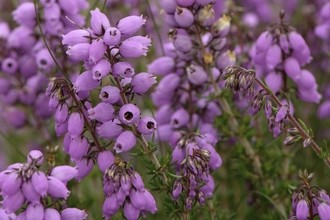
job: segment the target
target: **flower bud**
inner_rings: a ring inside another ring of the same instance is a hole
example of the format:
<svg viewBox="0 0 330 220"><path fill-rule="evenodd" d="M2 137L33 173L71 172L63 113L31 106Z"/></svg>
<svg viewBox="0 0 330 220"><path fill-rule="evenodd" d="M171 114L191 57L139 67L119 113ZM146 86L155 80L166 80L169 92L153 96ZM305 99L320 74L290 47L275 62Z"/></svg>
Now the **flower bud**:
<svg viewBox="0 0 330 220"><path fill-rule="evenodd" d="M117 201L120 206L125 202L126 198L126 194L121 187L120 187L118 191L117 190L116 195ZM119 182L117 183L119 184ZM117 186L119 187L119 185Z"/></svg>
<svg viewBox="0 0 330 220"><path fill-rule="evenodd" d="M307 89L307 90L311 88L315 88L317 85L315 78L313 74L307 70L301 70L300 75L300 77L296 80L295 81L297 84L299 88Z"/></svg>
<svg viewBox="0 0 330 220"><path fill-rule="evenodd" d="M229 16L225 15L224 15L216 21L211 27L211 31L212 35L218 37L222 38L228 35L230 28L230 22L231 18Z"/></svg>
<svg viewBox="0 0 330 220"><path fill-rule="evenodd" d="M222 163L222 159L213 146L209 144L205 144L203 147L203 149L208 150L210 153L210 160L208 164L209 164L210 168L210 169L215 170L219 168L220 166L221 168Z"/></svg>
<svg viewBox="0 0 330 220"><path fill-rule="evenodd" d="M79 136L82 132L84 127L84 120L83 116L80 113L76 112L72 112L70 116L68 122L68 130L71 135L71 136L75 137Z"/></svg>
<svg viewBox="0 0 330 220"><path fill-rule="evenodd" d="M310 138L306 139L303 141L303 147L305 148L309 146L310 146L310 145L312 141L312 139Z"/></svg>
<svg viewBox="0 0 330 220"><path fill-rule="evenodd" d="M23 194L21 188L14 193L10 195L6 195L3 200L2 204L2 208L4 208L8 214L9 213L16 212L23 204L25 200L25 198Z"/></svg>
<svg viewBox="0 0 330 220"><path fill-rule="evenodd" d="M91 26L93 30L96 35L103 35L106 29L107 29L110 27L110 23L108 19L105 14L103 14L97 7L95 10L91 10Z"/></svg>
<svg viewBox="0 0 330 220"><path fill-rule="evenodd" d="M280 43L279 41L281 49L287 54L289 53L289 43L287 38L286 35L282 34L281 33L279 40L280 38Z"/></svg>
<svg viewBox="0 0 330 220"><path fill-rule="evenodd" d="M144 192L142 191L136 190L133 188L131 188L129 196L130 198L130 200L133 206L140 210L144 210L146 201L144 197Z"/></svg>
<svg viewBox="0 0 330 220"><path fill-rule="evenodd" d="M4 181L2 185L2 193L4 196L9 195L11 195L17 192L21 186L22 182L22 179L16 171L12 172L7 175L6 174L6 178Z"/></svg>
<svg viewBox="0 0 330 220"><path fill-rule="evenodd" d="M60 4L54 4L48 7L45 7L43 12L46 22L45 20L46 25L44 26L54 26L58 25L59 21L61 17L61 9L59 5ZM61 24L60 26L62 26Z"/></svg>
<svg viewBox="0 0 330 220"><path fill-rule="evenodd" d="M71 220L76 219L83 220L87 219L87 213L83 210L82 210L75 208L68 208L64 209L61 213L61 220Z"/></svg>
<svg viewBox="0 0 330 220"><path fill-rule="evenodd" d="M25 2L20 5L12 12L13 18L14 21L19 24L22 25L26 26L32 29L36 24L36 15L34 5L32 2Z"/></svg>
<svg viewBox="0 0 330 220"><path fill-rule="evenodd" d="M63 46L65 44L71 46L73 46L77 44L84 43L90 43L91 39L90 40L90 35L91 35L89 31L82 29L77 29L79 30L75 30L71 31L65 35L62 35L62 42Z"/></svg>
<svg viewBox="0 0 330 220"><path fill-rule="evenodd" d="M107 28L103 37L104 43L109 46L114 46L119 44L121 39L121 33L118 29L113 27L109 27L108 30Z"/></svg>
<svg viewBox="0 0 330 220"><path fill-rule="evenodd" d="M142 16L144 15L138 16L136 16L132 15L134 16L129 16L122 19L117 23L117 27L121 33L122 36L127 37L131 36L133 34L141 28L146 22L146 19Z"/></svg>
<svg viewBox="0 0 330 220"><path fill-rule="evenodd" d="M104 123L96 128L96 131L99 136L104 138L108 138L113 139L111 138L116 138L123 132L123 128L120 126L121 122L117 119L112 120L114 121L109 121Z"/></svg>
<svg viewBox="0 0 330 220"><path fill-rule="evenodd" d="M130 131L123 131L118 137L114 145L114 150L116 150L116 153L119 153L128 151L133 148L136 144L137 140L135 134L134 134Z"/></svg>
<svg viewBox="0 0 330 220"><path fill-rule="evenodd" d="M102 102L93 108L88 110L88 114L90 119L95 120L102 122L106 122L112 120L115 116L114 111L115 113L115 110L113 106L109 103Z"/></svg>
<svg viewBox="0 0 330 220"><path fill-rule="evenodd" d="M16 70L17 72L18 66L18 62L13 58L9 57L5 59L2 62L1 66L1 70L7 74L11 75L15 74Z"/></svg>
<svg viewBox="0 0 330 220"><path fill-rule="evenodd" d="M287 116L288 112L289 114L289 110L288 106L284 105L283 105L276 114L275 122L280 122L284 120Z"/></svg>
<svg viewBox="0 0 330 220"><path fill-rule="evenodd" d="M158 130L155 134L155 140L158 141L169 141L170 137L174 130L172 125L170 124L165 124L158 126L157 130Z"/></svg>
<svg viewBox="0 0 330 220"><path fill-rule="evenodd" d="M271 33L270 34L267 30L266 32L263 32L258 38L256 42L256 52L257 54L267 51L270 47L272 43L273 39Z"/></svg>
<svg viewBox="0 0 330 220"><path fill-rule="evenodd" d="M209 4L199 10L197 16L197 21L203 26L211 26L213 24L214 20L214 12L213 5Z"/></svg>
<svg viewBox="0 0 330 220"><path fill-rule="evenodd" d="M301 66L302 66L308 63L312 60L312 57L310 55L310 51L305 41L301 35L294 31L293 31L289 33L289 37L288 35L290 45L293 50L292 56L297 59L297 60Z"/></svg>
<svg viewBox="0 0 330 220"><path fill-rule="evenodd" d="M156 206L156 203L154 198L151 193L147 190L146 190L142 193L144 193L144 197L146 201L145 200L145 205L144 210L153 213L151 214L155 214L158 210Z"/></svg>
<svg viewBox="0 0 330 220"><path fill-rule="evenodd" d="M281 133L282 132L281 123L275 123L273 130L273 136L274 138L278 137Z"/></svg>
<svg viewBox="0 0 330 220"><path fill-rule="evenodd" d="M27 157L27 162L29 163L34 162L38 165L42 165L44 158L43 153L41 151L37 150L34 150L30 151Z"/></svg>
<svg viewBox="0 0 330 220"><path fill-rule="evenodd" d="M185 200L185 205L187 210L191 210L192 206L192 199L189 197L188 196Z"/></svg>
<svg viewBox="0 0 330 220"><path fill-rule="evenodd" d="M272 70L278 65L282 62L282 52L280 47L276 44L274 44L267 50L266 57L267 68L270 70Z"/></svg>
<svg viewBox="0 0 330 220"><path fill-rule="evenodd" d="M99 96L103 102L110 103L112 104L118 102L120 98L120 92L118 88L114 86L106 86L102 87L102 88Z"/></svg>
<svg viewBox="0 0 330 220"><path fill-rule="evenodd" d="M317 211L319 216L321 220L324 220L329 219L330 213L330 205L326 204L328 203L321 202L317 207Z"/></svg>
<svg viewBox="0 0 330 220"><path fill-rule="evenodd" d="M140 119L138 123L138 131L142 133L140 134L152 134L157 128L157 123L154 118L148 117L144 117Z"/></svg>
<svg viewBox="0 0 330 220"><path fill-rule="evenodd" d="M96 39L98 40L94 40L91 45L89 51L89 57L88 61L93 64L95 64L100 60L101 60L105 53L108 47L104 43L102 39Z"/></svg>
<svg viewBox="0 0 330 220"><path fill-rule="evenodd" d="M178 34L173 37L174 41L173 44L175 48L176 49L184 53L190 52L193 46L191 39L189 35L182 34Z"/></svg>
<svg viewBox="0 0 330 220"><path fill-rule="evenodd" d="M309 206L307 201L303 199L302 199L297 203L296 212L296 216L298 220L300 220L307 219L309 212Z"/></svg>
<svg viewBox="0 0 330 220"><path fill-rule="evenodd" d="M68 54L71 60L72 59L74 61L83 61L88 59L89 57L89 53L91 45L88 43L80 43L72 46L69 46L67 51L66 52L67 56Z"/></svg>
<svg viewBox="0 0 330 220"><path fill-rule="evenodd" d="M272 71L273 72L268 73L266 77L265 76L265 80L268 86L272 91L275 94L280 91L281 88L283 84L283 79L281 74L277 73Z"/></svg>
<svg viewBox="0 0 330 220"><path fill-rule="evenodd" d="M135 73L134 69L131 65L130 63L126 62L118 62L113 65L112 74L115 77L132 77Z"/></svg>
<svg viewBox="0 0 330 220"><path fill-rule="evenodd" d="M207 82L208 78L208 76L203 67L197 65L191 64L190 66L186 68L187 75L189 82L195 85L202 85Z"/></svg>
<svg viewBox="0 0 330 220"><path fill-rule="evenodd" d="M44 218L44 209L43 205L38 203L39 204L31 204L31 203L27 206L26 211L26 220L43 220Z"/></svg>
<svg viewBox="0 0 330 220"><path fill-rule="evenodd" d="M68 107L66 103L62 104L64 105L58 105L55 112L55 121L57 125L61 125L62 124L67 120L69 112L68 114Z"/></svg>
<svg viewBox="0 0 330 220"><path fill-rule="evenodd" d="M197 199L199 203L203 206L205 205L205 198L204 194L200 191L198 191L197 195Z"/></svg>
<svg viewBox="0 0 330 220"><path fill-rule="evenodd" d="M76 176L77 181L79 182L92 171L93 167L93 161L85 158L80 159L82 160L76 161L76 165L78 169L78 174Z"/></svg>
<svg viewBox="0 0 330 220"><path fill-rule="evenodd" d="M189 121L189 113L183 108L179 108L181 109L176 110L173 114L171 118L171 124L174 128L178 128L186 125Z"/></svg>
<svg viewBox="0 0 330 220"><path fill-rule="evenodd" d="M286 138L283 143L284 145L289 146L293 144L294 142L295 144L296 139L297 138L293 136L290 136L286 137Z"/></svg>
<svg viewBox="0 0 330 220"><path fill-rule="evenodd" d="M148 51L148 47L139 42L135 41L125 40L120 44L119 49L120 54L125 58L136 58L142 56L146 56Z"/></svg>
<svg viewBox="0 0 330 220"><path fill-rule="evenodd" d="M138 107L136 105L132 104L124 104L119 111L119 119L125 124L132 124L137 122L140 117L140 111Z"/></svg>
<svg viewBox="0 0 330 220"><path fill-rule="evenodd" d="M45 197L47 195L48 187L49 189L47 178L46 176L43 172L39 171L38 171L33 173L31 181L32 181L33 186L37 193L38 193L43 197Z"/></svg>
<svg viewBox="0 0 330 220"><path fill-rule="evenodd" d="M111 70L111 66L107 59L101 59L94 65L92 69L93 77L94 80L100 80L107 76L110 72Z"/></svg>
<svg viewBox="0 0 330 220"><path fill-rule="evenodd" d="M64 135L68 130L68 121L66 121L62 124L56 124L55 127L56 134L58 137Z"/></svg>
<svg viewBox="0 0 330 220"><path fill-rule="evenodd" d="M160 0L159 2L161 6L162 10L163 8L165 12L170 14L174 14L175 11L177 6L177 1L175 0Z"/></svg>
<svg viewBox="0 0 330 220"><path fill-rule="evenodd" d="M139 175L135 170L131 176L130 174L130 179L133 186L138 190L143 191L144 189L144 184L142 179L140 175Z"/></svg>
<svg viewBox="0 0 330 220"><path fill-rule="evenodd" d="M61 217L59 213L56 209L52 208L49 208L45 209L44 215L44 219L57 220L61 220Z"/></svg>
<svg viewBox="0 0 330 220"><path fill-rule="evenodd" d="M87 154L89 148L89 144L87 138L83 137L73 137L70 144L69 152L72 161L76 161L80 160L83 156Z"/></svg>
<svg viewBox="0 0 330 220"><path fill-rule="evenodd" d="M125 41L130 41L140 43L144 46L148 47L151 46L151 38L150 38L147 36L143 37L145 36L134 36L129 38Z"/></svg>
<svg viewBox="0 0 330 220"><path fill-rule="evenodd" d="M0 95L5 95L11 88L11 82L10 84L9 80L2 78L0 78Z"/></svg>
<svg viewBox="0 0 330 220"><path fill-rule="evenodd" d="M97 162L98 166L102 173L104 173L108 167L109 168L114 162L114 156L112 152L107 150L104 151L100 152L99 151L97 158Z"/></svg>
<svg viewBox="0 0 330 220"><path fill-rule="evenodd" d="M147 66L148 70L148 72L153 74L160 75L166 75L172 72L174 72L175 67L175 63L173 58L168 56L164 56L154 60L154 61Z"/></svg>
<svg viewBox="0 0 330 220"><path fill-rule="evenodd" d="M306 102L319 103L321 98L322 98L322 95L318 93L317 88L317 86L314 86L314 87L307 89L303 89L305 88L298 87L298 91L297 95L299 99Z"/></svg>
<svg viewBox="0 0 330 220"><path fill-rule="evenodd" d="M195 0L176 0L179 6L187 7L192 6L195 2Z"/></svg>
<svg viewBox="0 0 330 220"><path fill-rule="evenodd" d="M200 190L204 195L207 198L211 198L213 195L214 188L215 186L213 177L210 175L206 176L205 174L203 177L203 181L207 182L206 183L205 185L200 188Z"/></svg>
<svg viewBox="0 0 330 220"><path fill-rule="evenodd" d="M138 94L142 94L146 92L150 89L152 85L157 83L156 77L154 75L147 73L142 72L134 76L131 82L131 84L133 92L137 93Z"/></svg>
<svg viewBox="0 0 330 220"><path fill-rule="evenodd" d="M49 187L47 191L50 196L54 198L62 198L66 199L70 194L70 190L69 192L65 185L65 184L58 179L54 177L50 176L48 176L48 181Z"/></svg>
<svg viewBox="0 0 330 220"><path fill-rule="evenodd" d="M140 214L140 210L134 207L131 203L130 201L126 201L124 205L124 214L127 219L128 220L134 220L138 219Z"/></svg>
<svg viewBox="0 0 330 220"><path fill-rule="evenodd" d="M71 1L67 2L66 0L59 0L57 1L63 11L67 13L65 14L77 14L79 9L78 5L78 1ZM72 20L71 16L70 17Z"/></svg>
<svg viewBox="0 0 330 220"><path fill-rule="evenodd" d="M51 170L50 176L54 177L61 181L65 184L69 181L77 176L78 172L78 171L77 167L73 167L64 165L62 166L57 166Z"/></svg>
<svg viewBox="0 0 330 220"><path fill-rule="evenodd" d="M178 88L180 84L180 80L181 80L179 76L178 75L174 73L170 73L162 78L162 80L161 80L156 88L156 90L158 90L162 92L163 94L166 93L170 93L174 92L174 90Z"/></svg>
<svg viewBox="0 0 330 220"><path fill-rule="evenodd" d="M116 195L114 192L113 194L106 198L103 205L103 212L105 215L105 216L110 218L112 216L119 210L120 206L117 201Z"/></svg>
<svg viewBox="0 0 330 220"><path fill-rule="evenodd" d="M181 7L176 7L176 12L175 10L174 18L178 25L183 28L187 28L191 25L193 24L194 20L194 16L193 14L189 9Z"/></svg>
<svg viewBox="0 0 330 220"><path fill-rule="evenodd" d="M37 65L35 61L35 57L29 54L25 54L19 58L19 69L20 73L24 78L28 78L36 74L37 72Z"/></svg>
<svg viewBox="0 0 330 220"><path fill-rule="evenodd" d="M269 119L272 113L272 102L270 100L266 100L264 104L264 108L265 114L267 119Z"/></svg>

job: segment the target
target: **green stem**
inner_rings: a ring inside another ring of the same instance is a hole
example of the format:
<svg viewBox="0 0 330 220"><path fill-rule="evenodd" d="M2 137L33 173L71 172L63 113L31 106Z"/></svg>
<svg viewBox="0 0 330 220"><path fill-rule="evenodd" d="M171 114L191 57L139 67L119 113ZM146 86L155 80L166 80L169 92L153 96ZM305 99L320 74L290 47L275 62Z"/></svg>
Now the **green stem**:
<svg viewBox="0 0 330 220"><path fill-rule="evenodd" d="M85 114L81 107L78 109L82 116L83 116L84 122L87 128L92 136L96 146L101 153L102 149L102 148L97 136L94 129L93 128L89 121L89 120ZM80 106L81 103L80 102L77 98L73 90L70 90L70 94L73 99L73 100L77 106Z"/></svg>
<svg viewBox="0 0 330 220"><path fill-rule="evenodd" d="M311 143L310 145L319 156L321 156L321 152L320 148L312 138L302 127L296 119L289 113L288 112L287 116L289 120L292 124L295 128L296 127L304 140L309 139L311 139ZM274 94L259 78L255 77L255 82L261 86L268 94L278 107L279 108L281 108L283 105L279 99ZM328 157L324 158L322 158L329 168L330 168L330 158Z"/></svg>
<svg viewBox="0 0 330 220"><path fill-rule="evenodd" d="M141 144L145 154L149 156L152 162L155 164L156 168L161 168L161 165L158 160L154 153L149 150L148 142L146 140L143 135L139 132L136 124L133 124L132 127L133 130L139 140ZM118 78L115 78L116 85L117 87L121 92L121 99L123 103L124 104L128 104L129 102L125 94L122 92L123 90L121 86L120 82ZM168 180L166 175L162 168L158 171L161 173L161 177L164 183L167 184L168 184Z"/></svg>
<svg viewBox="0 0 330 220"><path fill-rule="evenodd" d="M210 66L204 63L204 68L206 71L208 75L216 96L220 104L220 106L223 112L227 113L229 116L229 124L233 132L238 135L238 138L245 150L247 155L252 159L253 163L254 170L258 175L260 178L264 175L263 174L260 161L258 155L256 155L252 147L247 139L243 136L239 134L239 125L233 113L229 104L225 98L220 96L221 94L221 90L217 84L215 80L211 71ZM198 24L195 24L196 34L203 56L205 52L205 48L204 46L201 38L201 34L199 29Z"/></svg>

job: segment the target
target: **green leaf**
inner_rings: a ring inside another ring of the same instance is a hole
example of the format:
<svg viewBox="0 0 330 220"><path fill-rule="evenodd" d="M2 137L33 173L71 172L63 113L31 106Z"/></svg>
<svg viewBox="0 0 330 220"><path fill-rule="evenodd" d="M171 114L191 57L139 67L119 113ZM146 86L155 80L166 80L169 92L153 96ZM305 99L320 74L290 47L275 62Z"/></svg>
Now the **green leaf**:
<svg viewBox="0 0 330 220"><path fill-rule="evenodd" d="M167 172L167 174L175 178L179 179L183 177L183 176L173 174L169 172Z"/></svg>

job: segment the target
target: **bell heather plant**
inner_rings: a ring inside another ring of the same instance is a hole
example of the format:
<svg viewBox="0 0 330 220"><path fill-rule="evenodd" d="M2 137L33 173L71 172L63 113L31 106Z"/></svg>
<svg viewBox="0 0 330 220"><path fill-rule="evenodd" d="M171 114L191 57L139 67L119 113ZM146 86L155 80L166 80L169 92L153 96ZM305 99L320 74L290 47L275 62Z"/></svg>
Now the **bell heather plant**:
<svg viewBox="0 0 330 220"><path fill-rule="evenodd" d="M329 107L328 103L329 67L328 45L329 1L299 1L156 0L112 1L72 0L36 0L19 3L1 1L0 26L0 100L1 118L6 122L1 124L0 203L0 219L148 219L329 219L330 211L329 189L326 183L329 177L330 157L327 145L329 138ZM315 110L323 97L324 102Z"/></svg>

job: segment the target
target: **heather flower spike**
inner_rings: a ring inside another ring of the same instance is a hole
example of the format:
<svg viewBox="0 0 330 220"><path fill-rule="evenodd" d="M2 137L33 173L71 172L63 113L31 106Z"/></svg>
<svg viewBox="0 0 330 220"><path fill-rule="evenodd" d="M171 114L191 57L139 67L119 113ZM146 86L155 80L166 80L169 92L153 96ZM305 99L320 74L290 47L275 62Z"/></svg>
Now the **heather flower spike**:
<svg viewBox="0 0 330 220"><path fill-rule="evenodd" d="M81 13L91 7L88 0L40 0L38 7L28 0L15 6L6 1L0 3L2 9L13 9L0 23L0 107L4 121L0 130L6 137L18 138L18 143L29 150L24 160L8 166L12 148L0 149L0 220L41 220L45 219L64 220L99 218L110 219L120 215L129 220L149 217L163 207L157 217L173 218L191 219L197 216L205 216L212 219L234 211L237 218L274 218L330 220L330 196L322 187L323 179L318 178L320 185L312 185L313 173L299 171L298 175L291 175L299 152L313 150L330 168L330 157L325 146L321 149L316 142L320 137L327 137L325 125L309 118L316 108L303 106L303 102L318 103L323 99L317 114L322 120L330 117L330 93L327 76L330 29L330 3L326 1L312 1L307 5L299 5L297 1L274 2L250 0L242 1L240 6L217 0L159 0L159 4L153 1L104 1L102 11L98 8ZM70 206L74 200L65 201L72 195L83 201L92 194L98 202L100 193L80 193L81 187L72 187L71 180L76 178L77 182L87 186L102 175L103 203L102 214L95 212L95 206L74 208ZM274 198L270 189L277 189L274 207L280 207L291 199L291 205L280 210L291 209L290 213L278 212L262 202L262 198ZM239 213L229 205L223 211L218 204L234 204L238 198L244 198L246 204ZM308 22L293 28L284 19L284 10L289 21L296 21L298 17L308 18ZM283 181L301 179L296 187L290 186L292 197L285 197L287 189ZM275 8L284 8L279 14L279 21L258 32L274 18ZM229 192L235 191L235 196L219 196L219 184L227 187ZM248 193L245 198L235 187L251 192L262 188L264 196ZM292 127L285 132L285 137L278 137L291 121ZM254 115L263 110L266 120ZM295 119L293 115L300 117L303 111L305 122ZM273 135L264 135L267 124ZM281 164L280 169L272 168L271 164ZM132 14L121 18L119 14L127 12ZM146 59L136 59L148 54L152 55ZM287 93L292 103L283 99ZM316 167L309 163L305 163L307 168ZM31 133L37 134L30 138L24 138ZM157 198L153 196L155 190L159 191ZM152 19L148 23L143 14ZM283 147L272 147L282 142ZM298 152L292 147L303 147ZM265 142L270 151L263 148ZM218 154L225 151L227 157ZM215 171L223 166L224 171ZM143 184L147 176L148 184ZM306 159L302 153L299 158ZM145 188L150 185L153 190ZM47 147L39 146L48 143Z"/></svg>

